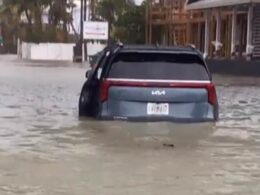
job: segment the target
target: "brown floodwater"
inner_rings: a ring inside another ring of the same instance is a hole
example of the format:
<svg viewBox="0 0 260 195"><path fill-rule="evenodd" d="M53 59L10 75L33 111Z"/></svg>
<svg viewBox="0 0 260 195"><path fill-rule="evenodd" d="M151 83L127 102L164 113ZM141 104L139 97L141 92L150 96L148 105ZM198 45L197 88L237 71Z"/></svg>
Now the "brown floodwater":
<svg viewBox="0 0 260 195"><path fill-rule="evenodd" d="M87 119L79 120L77 114L78 97L84 80L85 68L80 66L56 64L24 62L5 60L0 61L0 195L120 195L124 194L135 195L169 194L184 195L260 195L260 85L251 78L242 78L215 76L216 80L220 106L220 121L215 124L200 124L148 123L133 123L113 121L109 122L104 122Z"/></svg>

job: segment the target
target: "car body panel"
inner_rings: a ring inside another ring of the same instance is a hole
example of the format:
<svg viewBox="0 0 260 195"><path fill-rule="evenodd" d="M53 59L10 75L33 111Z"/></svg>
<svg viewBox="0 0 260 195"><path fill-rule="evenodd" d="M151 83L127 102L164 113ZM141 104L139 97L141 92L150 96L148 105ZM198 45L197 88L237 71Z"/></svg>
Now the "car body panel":
<svg viewBox="0 0 260 195"><path fill-rule="evenodd" d="M206 89L182 88L169 88L147 87L110 87L108 99L106 102L102 103L100 115L100 118L108 118L138 120L138 119L149 120L163 120L180 122L185 121L199 122L204 121L212 121L215 119L214 114L214 107L208 103L208 95ZM162 104L169 104L169 113L166 115L154 115L148 114L147 108L149 103Z"/></svg>
<svg viewBox="0 0 260 195"><path fill-rule="evenodd" d="M89 116L104 120L119 120L142 121L162 121L185 122L205 122L218 120L218 104L217 99L214 104L210 103L208 92L204 85L212 84L212 78L207 66L199 51L189 48L173 48L142 47L124 47L117 47L112 50L103 51L101 59L97 65L92 67L92 72L86 82L82 90L90 90L90 100L88 109L93 109L94 111ZM119 78L109 78L109 73L113 61L119 53L131 53L146 52L151 53L184 54L197 55L205 69L208 76L207 80L177 80L170 80L133 79ZM168 113L166 114L154 114L148 113L148 104L162 105L167 103ZM105 101L100 100L100 95L103 81L112 81L117 83L109 87L107 97ZM100 69L102 71L99 76L97 76Z"/></svg>
<svg viewBox="0 0 260 195"><path fill-rule="evenodd" d="M170 103L195 102L207 102L208 100L207 93L206 89L183 88L170 88L160 87L162 88L156 87L111 87L109 91L109 95L108 99L111 100L117 101L124 100L122 101L145 102L154 102L161 103L166 102Z"/></svg>

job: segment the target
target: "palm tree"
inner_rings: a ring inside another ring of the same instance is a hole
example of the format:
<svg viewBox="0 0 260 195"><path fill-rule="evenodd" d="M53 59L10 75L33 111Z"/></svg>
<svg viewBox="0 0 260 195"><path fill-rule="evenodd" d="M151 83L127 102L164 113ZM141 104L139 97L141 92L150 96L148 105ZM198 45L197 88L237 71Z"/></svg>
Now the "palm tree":
<svg viewBox="0 0 260 195"><path fill-rule="evenodd" d="M1 28L1 36L2 34L5 49L9 50L12 45L14 44L13 41L18 35L20 31L20 27L19 29L20 24L20 20L19 7L15 6L11 6L7 0L4 0L3 4L0 7Z"/></svg>
<svg viewBox="0 0 260 195"><path fill-rule="evenodd" d="M59 36L55 35L58 32L62 32L67 38L68 32L67 26L71 23L72 19L72 15L68 11L68 9L74 7L73 0L3 0L3 4L0 8L0 12L3 23L13 29L16 29L16 33L22 31L26 33L20 33L23 38L30 41L42 41L51 39L54 41ZM42 16L43 12L48 10L49 24L49 28L45 30L43 29Z"/></svg>
<svg viewBox="0 0 260 195"><path fill-rule="evenodd" d="M113 28L113 27L118 19L119 18L125 13L128 8L129 10L129 6L133 6L134 4L133 0L101 0L97 5L97 15L98 15L103 19L109 22L109 33L111 33Z"/></svg>
<svg viewBox="0 0 260 195"><path fill-rule="evenodd" d="M72 14L69 12L68 11L69 9L74 7L74 5L73 0L51 0L49 4L49 24L53 26L54 28L58 28L59 30L61 27L66 37L68 34L67 26L72 23Z"/></svg>

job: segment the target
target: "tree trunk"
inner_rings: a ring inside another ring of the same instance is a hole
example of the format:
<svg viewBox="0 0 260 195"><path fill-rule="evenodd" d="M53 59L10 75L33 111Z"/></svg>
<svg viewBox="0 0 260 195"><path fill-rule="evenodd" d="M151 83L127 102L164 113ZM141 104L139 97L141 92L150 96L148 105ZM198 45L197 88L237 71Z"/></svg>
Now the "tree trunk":
<svg viewBox="0 0 260 195"><path fill-rule="evenodd" d="M31 28L32 25L32 19L28 11L28 9L25 9L25 12L28 23Z"/></svg>
<svg viewBox="0 0 260 195"><path fill-rule="evenodd" d="M61 8L63 11L62 10L63 14L63 29L64 33L68 34L67 33L67 24L68 22L67 17L66 4L66 0L62 0L61 4L62 2Z"/></svg>
<svg viewBox="0 0 260 195"><path fill-rule="evenodd" d="M37 29L38 30L42 31L42 13L41 8L38 2L36 0L35 2L35 10L34 8L35 14L35 22Z"/></svg>

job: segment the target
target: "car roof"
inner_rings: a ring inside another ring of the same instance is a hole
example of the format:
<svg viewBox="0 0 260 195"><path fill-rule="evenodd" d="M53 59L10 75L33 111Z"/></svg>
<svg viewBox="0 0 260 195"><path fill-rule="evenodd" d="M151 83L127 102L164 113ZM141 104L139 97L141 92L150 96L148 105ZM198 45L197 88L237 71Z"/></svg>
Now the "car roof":
<svg viewBox="0 0 260 195"><path fill-rule="evenodd" d="M128 50L166 50L183 51L193 51L194 49L194 48L187 46L172 46L150 45L123 45L122 48Z"/></svg>
<svg viewBox="0 0 260 195"><path fill-rule="evenodd" d="M169 46L151 45L121 45L116 47L117 49L119 46L119 52L151 52L151 53L155 52L162 53L185 53L197 55L203 55L197 49L191 46Z"/></svg>

